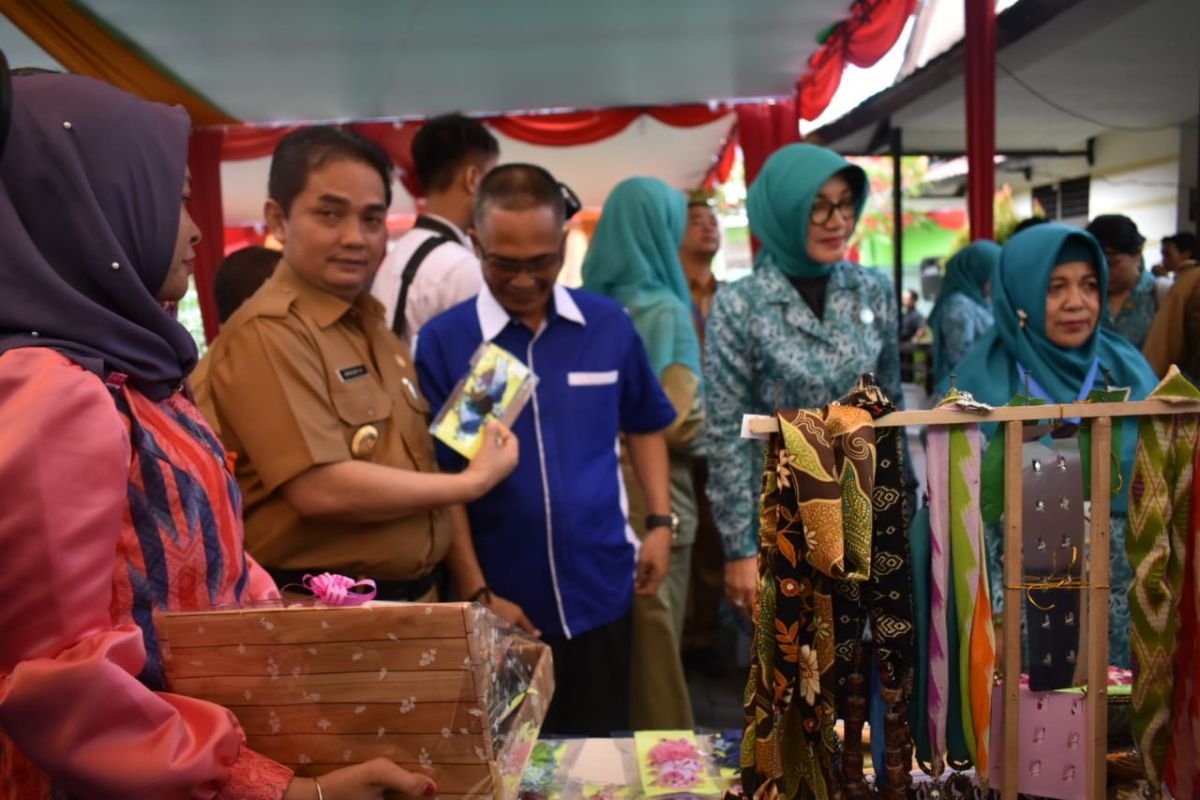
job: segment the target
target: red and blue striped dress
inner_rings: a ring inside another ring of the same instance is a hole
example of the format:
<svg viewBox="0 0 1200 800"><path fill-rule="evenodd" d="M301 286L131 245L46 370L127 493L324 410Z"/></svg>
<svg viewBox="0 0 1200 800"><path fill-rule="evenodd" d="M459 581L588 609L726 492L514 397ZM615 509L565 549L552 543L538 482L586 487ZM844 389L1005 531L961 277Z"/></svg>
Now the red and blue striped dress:
<svg viewBox="0 0 1200 800"><path fill-rule="evenodd" d="M223 707L164 692L161 656L152 621L153 610L197 610L278 596L272 581L243 551L240 495L220 443L193 405L179 394L158 403L130 388L108 386L58 353L45 348L25 348L0 355L0 607L0 796L0 800L83 796L133 798L280 798L292 776L288 769L247 749L237 720Z"/></svg>

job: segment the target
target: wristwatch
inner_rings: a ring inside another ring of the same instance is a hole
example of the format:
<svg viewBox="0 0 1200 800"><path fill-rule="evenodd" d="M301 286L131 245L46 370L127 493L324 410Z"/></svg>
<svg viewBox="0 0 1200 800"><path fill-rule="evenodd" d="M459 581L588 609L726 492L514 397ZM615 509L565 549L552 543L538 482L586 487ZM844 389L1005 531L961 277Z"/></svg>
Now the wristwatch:
<svg viewBox="0 0 1200 800"><path fill-rule="evenodd" d="M672 512L664 515L649 514L646 518L645 527L648 534L652 529L660 527L666 527L670 529L671 535L673 541L677 538L680 525L680 521L678 515Z"/></svg>

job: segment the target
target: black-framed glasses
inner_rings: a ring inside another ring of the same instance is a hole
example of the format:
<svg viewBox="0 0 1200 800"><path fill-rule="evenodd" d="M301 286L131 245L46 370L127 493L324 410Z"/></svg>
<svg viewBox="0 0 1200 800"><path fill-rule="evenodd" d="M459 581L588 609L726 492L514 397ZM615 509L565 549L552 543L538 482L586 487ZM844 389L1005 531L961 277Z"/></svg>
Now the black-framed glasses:
<svg viewBox="0 0 1200 800"><path fill-rule="evenodd" d="M844 221L852 221L857 215L857 201L853 198L845 199L836 203L832 203L822 198L817 198L810 209L810 222L819 225L825 225L830 219L835 209Z"/></svg>
<svg viewBox="0 0 1200 800"><path fill-rule="evenodd" d="M475 239L475 244L478 251L481 263L484 267L492 269L509 278L515 278L523 272L540 276L556 270L562 263L564 256L565 237L557 250L527 259L510 259L490 253Z"/></svg>

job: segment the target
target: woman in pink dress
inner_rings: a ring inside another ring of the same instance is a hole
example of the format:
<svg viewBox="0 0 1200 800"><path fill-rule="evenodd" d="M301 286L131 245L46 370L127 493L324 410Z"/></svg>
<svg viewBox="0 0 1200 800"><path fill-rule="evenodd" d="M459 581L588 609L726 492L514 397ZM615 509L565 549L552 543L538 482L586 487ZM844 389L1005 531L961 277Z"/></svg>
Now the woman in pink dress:
<svg viewBox="0 0 1200 800"><path fill-rule="evenodd" d="M91 79L57 73L15 77L12 128L0 165L0 552L0 798L207 798L336 800L436 793L433 781L381 759L348 767L311 780L250 750L233 713L218 705L164 692L161 654L151 619L154 609L191 610L279 597L271 580L243 551L240 496L219 441L180 389L197 358L190 335L159 304L183 297L200 234L185 207L190 189L186 166L189 120L184 110L150 103Z"/></svg>

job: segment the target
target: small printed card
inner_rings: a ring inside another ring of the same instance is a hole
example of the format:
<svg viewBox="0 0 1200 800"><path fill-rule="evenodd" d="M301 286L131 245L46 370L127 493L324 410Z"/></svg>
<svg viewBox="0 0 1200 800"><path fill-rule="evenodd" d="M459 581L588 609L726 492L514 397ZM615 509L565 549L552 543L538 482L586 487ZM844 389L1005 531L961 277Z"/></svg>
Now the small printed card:
<svg viewBox="0 0 1200 800"><path fill-rule="evenodd" d="M679 794L713 795L721 793L713 780L708 760L699 748L697 738L692 731L635 731L635 742L644 795L650 797Z"/></svg>
<svg viewBox="0 0 1200 800"><path fill-rule="evenodd" d="M476 350L470 362L470 370L459 382L434 420L430 430L434 436L468 459L473 458L480 449L487 419L497 420L510 427L519 415L535 389L537 378L522 362L510 353L492 343L484 343Z"/></svg>

